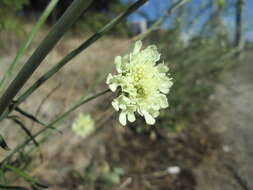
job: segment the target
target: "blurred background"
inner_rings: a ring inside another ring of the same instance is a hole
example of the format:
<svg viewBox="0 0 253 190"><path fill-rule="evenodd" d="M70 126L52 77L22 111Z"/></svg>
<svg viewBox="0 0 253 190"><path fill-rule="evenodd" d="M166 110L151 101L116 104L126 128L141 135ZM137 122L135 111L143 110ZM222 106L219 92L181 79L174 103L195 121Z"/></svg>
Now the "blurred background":
<svg viewBox="0 0 253 190"><path fill-rule="evenodd" d="M109 94L99 98L83 106L63 121L58 124L62 134L50 130L39 138L39 148L32 143L13 158L11 164L27 172L52 189L81 190L91 189L172 190L253 190L253 138L252 118L253 108L253 42L253 0L192 0L186 1L164 0L149 0L146 4L114 28L102 38L74 59L23 103L21 107L45 122L50 122L81 97L85 95L89 96L106 88L105 80L108 73L115 72L114 57L129 52L135 40L142 39L145 47L155 43L162 55L162 59L169 67L174 84L168 96L170 107L163 111L154 126L147 126L141 118L125 127L119 124L117 115L110 104L115 95ZM6 72L17 52L50 1L46 0L1 0L0 8L0 78ZM134 1L126 0L96 0L71 28L47 57L22 90L24 90L68 53L122 12ZM36 36L25 54L6 83L12 80L16 74L54 24L71 4L73 0L60 0ZM13 148L28 137L23 131L10 120L1 122L1 133L5 135L10 147ZM95 128L92 133L84 137L77 136L71 129L72 123L80 113L89 113L95 122ZM6 171L11 184L29 186L10 172ZM40 129L39 125L22 118L23 122L33 134ZM0 149L0 161L9 153ZM0 174L0 185L4 180ZM3 92L6 86L2 86L0 92Z"/></svg>

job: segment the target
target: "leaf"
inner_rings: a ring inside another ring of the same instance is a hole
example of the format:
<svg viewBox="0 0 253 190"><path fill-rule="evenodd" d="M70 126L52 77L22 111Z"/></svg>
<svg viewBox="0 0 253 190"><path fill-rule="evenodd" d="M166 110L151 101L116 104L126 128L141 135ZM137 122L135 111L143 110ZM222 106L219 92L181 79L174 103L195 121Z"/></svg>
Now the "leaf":
<svg viewBox="0 0 253 190"><path fill-rule="evenodd" d="M4 139L0 133L0 145L3 149L7 150L11 150L10 149L7 144L5 140Z"/></svg>

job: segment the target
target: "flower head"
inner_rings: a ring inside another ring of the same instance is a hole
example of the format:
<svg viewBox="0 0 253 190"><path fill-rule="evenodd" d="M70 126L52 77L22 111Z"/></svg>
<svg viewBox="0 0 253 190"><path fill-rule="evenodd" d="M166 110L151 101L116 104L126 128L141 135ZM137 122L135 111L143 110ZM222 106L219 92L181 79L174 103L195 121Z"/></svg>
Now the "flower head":
<svg viewBox="0 0 253 190"><path fill-rule="evenodd" d="M80 113L78 117L75 120L72 125L72 129L75 133L76 135L80 136L85 137L92 133L95 129L95 126L94 121L89 114L85 114L85 115L81 113Z"/></svg>
<svg viewBox="0 0 253 190"><path fill-rule="evenodd" d="M134 122L135 120L135 114L136 112L145 118L146 123L152 125L155 123L155 118L158 117L160 109L168 107L168 104L166 95L169 91L173 83L172 82L167 73L169 69L166 65L162 64L157 64L160 58L160 54L159 54L155 45L148 46L145 50L141 50L142 45L141 41L137 41L132 52L122 57L118 55L115 59L115 62L117 73L116 75L109 74L106 82L111 90L111 91L115 92L120 87L120 93L118 97L113 100L112 104L116 111L121 111L119 118L119 120L122 125L126 125L127 121Z"/></svg>

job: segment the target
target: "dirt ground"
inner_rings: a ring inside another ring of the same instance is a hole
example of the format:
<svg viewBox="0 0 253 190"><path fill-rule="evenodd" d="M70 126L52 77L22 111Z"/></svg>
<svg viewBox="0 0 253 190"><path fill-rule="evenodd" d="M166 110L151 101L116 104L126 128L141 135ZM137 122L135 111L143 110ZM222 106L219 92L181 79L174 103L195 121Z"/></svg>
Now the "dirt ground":
<svg viewBox="0 0 253 190"><path fill-rule="evenodd" d="M52 137L37 150L33 152L33 161L28 171L43 183L48 184L52 190L120 189L131 190L228 190L253 189L251 180L253 176L252 166L253 162L252 150L253 142L251 137L253 132L251 115L253 109L252 64L244 64L237 69L224 75L224 83L218 86L215 95L211 97L215 105L215 110L210 116L203 114L203 118L209 118L200 122L193 119L191 126L177 134L165 132L157 125L151 130L141 134L133 130L135 126L123 127L118 124L118 115L111 115L110 94L85 105L60 124L63 134L54 133ZM126 52L131 41L107 37L100 40L75 59L35 93L21 107L35 114L42 100L55 88L54 92L42 105L38 117L45 121L49 121L69 107L72 103L83 95L97 92L105 88L104 75L113 69L113 60L115 56ZM80 37L71 38L67 36L60 43L39 68L27 85L31 84L35 80L46 70L58 61L68 52L79 45L84 39ZM95 119L99 130L91 136L85 139L74 135L70 128L74 117L79 112L90 112ZM3 130L11 147L15 147L19 140L21 131L12 132L7 128L12 123L6 122ZM1 56L1 73L4 73L4 65L9 63L15 54L9 52ZM111 172L111 179L103 179L101 175L116 168L122 170L118 176ZM179 172L170 172L170 167L179 167ZM0 151L0 160L5 156L6 152ZM37 126L33 124L32 131L36 131ZM88 166L94 166L93 170ZM43 159L39 156L41 152ZM26 57L31 54L31 50ZM97 80L97 84L92 83Z"/></svg>
<svg viewBox="0 0 253 190"><path fill-rule="evenodd" d="M253 87L253 59L249 52L248 52L240 65L238 65L236 69L230 72L225 73L223 77L223 84L217 85L216 92L212 98L216 100L219 104L217 109L214 110L210 117L210 129L219 136L222 141L222 148L224 153L219 153L215 156L219 158L220 166L216 175L203 175L205 171L209 173L213 165L202 165L199 172L197 169L197 171L200 184L200 189L214 190L213 189L235 190L239 189L248 190L253 189L253 156L252 151L253 145L253 141L252 137L253 133ZM221 168L225 166L230 175L225 175L221 177ZM202 180L206 183L201 183Z"/></svg>

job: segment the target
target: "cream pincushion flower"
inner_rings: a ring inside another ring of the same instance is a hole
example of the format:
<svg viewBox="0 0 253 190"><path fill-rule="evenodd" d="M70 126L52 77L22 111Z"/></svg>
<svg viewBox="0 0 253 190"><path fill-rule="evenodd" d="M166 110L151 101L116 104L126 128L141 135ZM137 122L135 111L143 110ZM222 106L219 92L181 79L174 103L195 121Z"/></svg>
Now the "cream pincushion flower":
<svg viewBox="0 0 253 190"><path fill-rule="evenodd" d="M89 114L84 114L80 113L79 115L74 121L72 125L72 129L76 135L80 136L85 137L92 133L95 129L95 125L94 121Z"/></svg>
<svg viewBox="0 0 253 190"><path fill-rule="evenodd" d="M122 125L126 125L127 121L134 122L135 120L135 112L139 113L142 116L144 116L146 123L152 125L155 123L155 119L159 114L159 110L163 108L167 108L168 106L167 98L165 94L169 92L170 88L173 84L167 73L169 69L166 65L162 64L157 64L160 58L160 54L159 54L155 45L148 46L145 50L141 50L142 45L141 41L137 41L133 50L133 52L122 57L118 55L115 59L115 63L118 74L114 75L110 74L108 75L106 83L108 84L111 91L115 92L118 87L120 88L120 93L118 97L113 100L112 104L116 111L120 111L119 121Z"/></svg>

